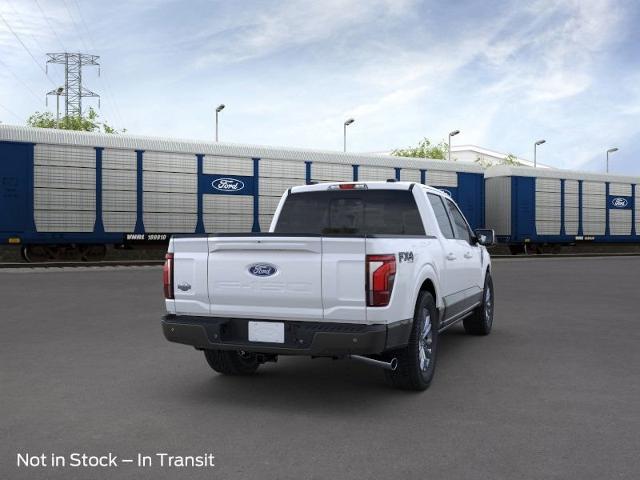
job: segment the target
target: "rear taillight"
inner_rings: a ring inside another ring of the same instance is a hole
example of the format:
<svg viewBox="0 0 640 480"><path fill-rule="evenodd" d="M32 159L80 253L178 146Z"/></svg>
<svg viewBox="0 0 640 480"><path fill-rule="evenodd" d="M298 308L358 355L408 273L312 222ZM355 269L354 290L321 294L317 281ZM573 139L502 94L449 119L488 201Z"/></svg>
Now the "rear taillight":
<svg viewBox="0 0 640 480"><path fill-rule="evenodd" d="M166 299L174 299L173 278L174 274L173 270L174 264L174 253L167 253L165 256L165 261L163 269L163 277L164 295Z"/></svg>
<svg viewBox="0 0 640 480"><path fill-rule="evenodd" d="M366 282L367 306L385 306L389 304L394 283L396 271L396 262L395 255L392 254L388 255L366 255Z"/></svg>

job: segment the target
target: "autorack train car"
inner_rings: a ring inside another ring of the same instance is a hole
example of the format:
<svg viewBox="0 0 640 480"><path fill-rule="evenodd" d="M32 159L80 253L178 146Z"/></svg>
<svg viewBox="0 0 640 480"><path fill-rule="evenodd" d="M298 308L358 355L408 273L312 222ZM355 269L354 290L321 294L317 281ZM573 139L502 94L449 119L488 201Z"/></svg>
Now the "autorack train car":
<svg viewBox="0 0 640 480"><path fill-rule="evenodd" d="M288 187L316 182L382 180L392 179L414 181L438 187L448 192L459 205L473 228L484 227L484 171L477 165L390 156L357 154L196 141L69 131L0 125L0 243L21 246L24 259L31 261L53 260L69 254L80 255L88 261L104 257L106 245L120 246L135 243L166 242L173 233L259 232L267 230L281 195Z"/></svg>
<svg viewBox="0 0 640 480"><path fill-rule="evenodd" d="M489 168L485 173L486 223L496 231L497 241L510 246L512 253L549 250L556 252L561 245L570 245L580 242L607 243L640 243L640 213L636 200L639 193L640 178L607 174L601 174L555 169L536 169L525 167L497 166Z"/></svg>

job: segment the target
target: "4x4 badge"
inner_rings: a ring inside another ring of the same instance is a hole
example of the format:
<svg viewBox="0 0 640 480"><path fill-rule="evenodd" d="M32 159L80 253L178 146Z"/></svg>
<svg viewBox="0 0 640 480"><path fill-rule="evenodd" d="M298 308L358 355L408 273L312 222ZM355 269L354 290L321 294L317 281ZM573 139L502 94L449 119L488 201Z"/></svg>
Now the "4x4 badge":
<svg viewBox="0 0 640 480"><path fill-rule="evenodd" d="M413 263L414 261L414 254L411 250L407 252L399 252L398 256L399 258L399 263L407 262L408 263Z"/></svg>

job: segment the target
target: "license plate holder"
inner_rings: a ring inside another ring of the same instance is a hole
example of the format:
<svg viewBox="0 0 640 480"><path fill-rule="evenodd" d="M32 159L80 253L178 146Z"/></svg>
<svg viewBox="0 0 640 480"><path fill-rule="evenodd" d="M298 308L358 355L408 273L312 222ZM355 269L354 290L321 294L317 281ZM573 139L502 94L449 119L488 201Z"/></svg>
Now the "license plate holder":
<svg viewBox="0 0 640 480"><path fill-rule="evenodd" d="M272 322L250 321L248 323L248 340L251 342L276 343L284 343L284 322Z"/></svg>

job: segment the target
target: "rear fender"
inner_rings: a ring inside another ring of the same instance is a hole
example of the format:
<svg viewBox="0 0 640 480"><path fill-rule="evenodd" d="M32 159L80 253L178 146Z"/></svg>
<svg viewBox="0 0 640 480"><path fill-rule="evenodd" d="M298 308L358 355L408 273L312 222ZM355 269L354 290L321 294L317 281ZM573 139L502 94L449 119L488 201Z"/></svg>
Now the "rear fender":
<svg viewBox="0 0 640 480"><path fill-rule="evenodd" d="M441 313L443 309L443 304L441 292L441 284L439 274L432 264L427 264L422 267L417 276L416 287L413 297L413 301L412 305L416 305L423 284L427 281L430 281L433 285L435 292L435 297L436 307Z"/></svg>

